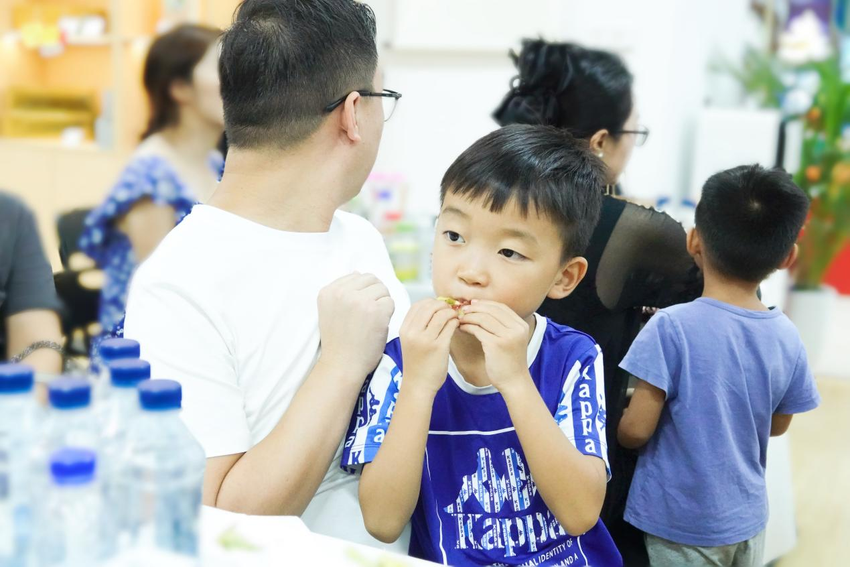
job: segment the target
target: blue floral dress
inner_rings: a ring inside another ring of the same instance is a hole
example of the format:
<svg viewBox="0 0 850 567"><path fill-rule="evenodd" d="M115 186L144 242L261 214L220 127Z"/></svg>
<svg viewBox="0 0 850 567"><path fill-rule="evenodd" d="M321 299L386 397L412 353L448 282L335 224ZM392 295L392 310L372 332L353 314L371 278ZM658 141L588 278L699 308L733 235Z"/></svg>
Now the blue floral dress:
<svg viewBox="0 0 850 567"><path fill-rule="evenodd" d="M131 244L127 236L115 227L115 221L124 215L141 199L150 198L155 204L171 206L175 212L175 226L188 214L197 202L195 195L178 176L175 170L165 158L155 155L145 155L134 158L123 171L118 181L111 189L105 201L88 215L79 244L82 251L93 259L106 275L101 295L99 318L103 336L111 335L122 326L129 283L137 264ZM223 169L223 160L220 154L211 154L209 164L212 171L220 176Z"/></svg>

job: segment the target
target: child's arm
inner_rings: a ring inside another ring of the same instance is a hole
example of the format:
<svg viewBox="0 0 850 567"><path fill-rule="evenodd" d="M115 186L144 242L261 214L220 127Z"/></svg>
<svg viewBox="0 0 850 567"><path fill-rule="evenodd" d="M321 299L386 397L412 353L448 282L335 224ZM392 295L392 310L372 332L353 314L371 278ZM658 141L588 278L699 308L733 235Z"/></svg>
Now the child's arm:
<svg viewBox="0 0 850 567"><path fill-rule="evenodd" d="M630 449L636 449L645 445L655 432L666 398L664 391L642 380L638 380L630 402L621 419L617 432L620 445Z"/></svg>
<svg viewBox="0 0 850 567"><path fill-rule="evenodd" d="M785 414L773 413L771 421L771 425L770 436L781 436L789 429L793 416L789 414Z"/></svg>
<svg viewBox="0 0 850 567"><path fill-rule="evenodd" d="M359 498L365 525L369 533L378 540L388 543L397 540L412 515L418 499L425 451L434 399L447 376L450 341L458 325L457 313L443 301L427 300L414 305L403 323L400 333L405 371L391 423L382 444L371 464L364 466L359 487Z"/></svg>
<svg viewBox="0 0 850 567"><path fill-rule="evenodd" d="M461 330L475 336L482 344L488 377L504 398L536 485L544 501L566 531L572 535L580 535L591 529L598 521L606 489L606 468L602 458L581 453L571 442L556 422L540 395L529 373L527 358L529 325L505 305L487 301L475 301L464 309L464 316L460 319ZM600 455L605 451L598 439Z"/></svg>
<svg viewBox="0 0 850 567"><path fill-rule="evenodd" d="M555 421L542 399L526 368L525 375L500 389L507 406L536 485L544 501L566 531L573 536L581 535L589 530L597 523L605 495L607 478L604 460L597 457L583 454L576 449Z"/></svg>
<svg viewBox="0 0 850 567"><path fill-rule="evenodd" d="M782 436L789 428L794 414L809 411L817 407L820 402L820 396L817 390L816 383L808 364L807 355L801 343L800 349L790 383L783 397L775 408L771 420L770 436Z"/></svg>

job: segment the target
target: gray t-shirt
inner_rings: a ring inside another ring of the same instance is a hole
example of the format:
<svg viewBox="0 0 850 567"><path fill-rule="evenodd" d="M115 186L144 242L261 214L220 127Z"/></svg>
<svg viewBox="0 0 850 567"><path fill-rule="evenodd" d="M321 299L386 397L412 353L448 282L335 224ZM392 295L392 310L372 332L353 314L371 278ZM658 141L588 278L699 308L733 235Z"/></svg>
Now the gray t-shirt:
<svg viewBox="0 0 850 567"><path fill-rule="evenodd" d="M768 515L765 479L766 457L772 414L793 414L813 410L820 400L799 334L791 321L780 310L752 311L702 297L692 302L665 309L654 315L632 345L621 367L666 393L666 401L654 435L641 450L625 513L625 520L650 534L681 544L714 547L746 541L764 529Z"/></svg>
<svg viewBox="0 0 850 567"><path fill-rule="evenodd" d="M46 258L40 241L35 220L31 211L17 198L9 194L0 192L0 359L5 357L5 321L7 317L27 310L46 309L56 311L61 307L56 294L51 267Z"/></svg>

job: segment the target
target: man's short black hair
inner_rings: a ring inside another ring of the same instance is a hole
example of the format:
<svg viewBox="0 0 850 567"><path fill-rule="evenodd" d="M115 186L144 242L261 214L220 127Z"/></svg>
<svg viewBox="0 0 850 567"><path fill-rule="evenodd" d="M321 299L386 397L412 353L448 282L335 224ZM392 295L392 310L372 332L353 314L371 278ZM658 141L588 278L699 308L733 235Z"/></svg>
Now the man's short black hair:
<svg viewBox="0 0 850 567"><path fill-rule="evenodd" d="M709 261L713 267L725 276L752 283L760 282L777 269L792 250L807 217L809 202L805 193L794 183L789 174L780 169L765 169L758 165L741 166L718 173L709 178L703 187L701 199L696 209L696 226Z"/></svg>
<svg viewBox="0 0 850 567"><path fill-rule="evenodd" d="M371 90L377 65L376 28L374 14L369 6L353 0L244 0L236 12L232 26L223 36L219 66L227 136L230 145L239 148L289 148L305 140L317 130L325 117L324 108L333 101L355 90Z"/></svg>
<svg viewBox="0 0 850 567"><path fill-rule="evenodd" d="M587 143L575 138L565 130L547 126L510 125L484 136L462 153L448 169L441 183L441 203L448 192L474 199L483 198L492 212L499 212L510 203L515 202L525 216L532 205L537 213L550 219L559 229L562 241L562 261L584 254L600 215L605 183L604 165L589 149Z"/></svg>

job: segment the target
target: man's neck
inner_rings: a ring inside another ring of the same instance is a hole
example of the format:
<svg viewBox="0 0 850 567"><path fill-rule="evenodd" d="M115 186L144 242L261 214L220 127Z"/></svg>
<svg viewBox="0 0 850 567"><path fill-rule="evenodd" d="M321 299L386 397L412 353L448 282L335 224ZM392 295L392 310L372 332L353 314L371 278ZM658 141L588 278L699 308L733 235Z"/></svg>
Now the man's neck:
<svg viewBox="0 0 850 567"><path fill-rule="evenodd" d="M316 150L308 148L285 153L269 151L250 151L233 148L228 154L224 175L209 204L270 228L290 232L328 232L335 212L345 201L339 196L342 192L333 164L316 156Z"/></svg>
<svg viewBox="0 0 850 567"><path fill-rule="evenodd" d="M703 266L704 280L704 289L702 297L713 299L728 304L746 309L766 312L767 308L758 298L759 283L747 282L724 276L707 266Z"/></svg>

